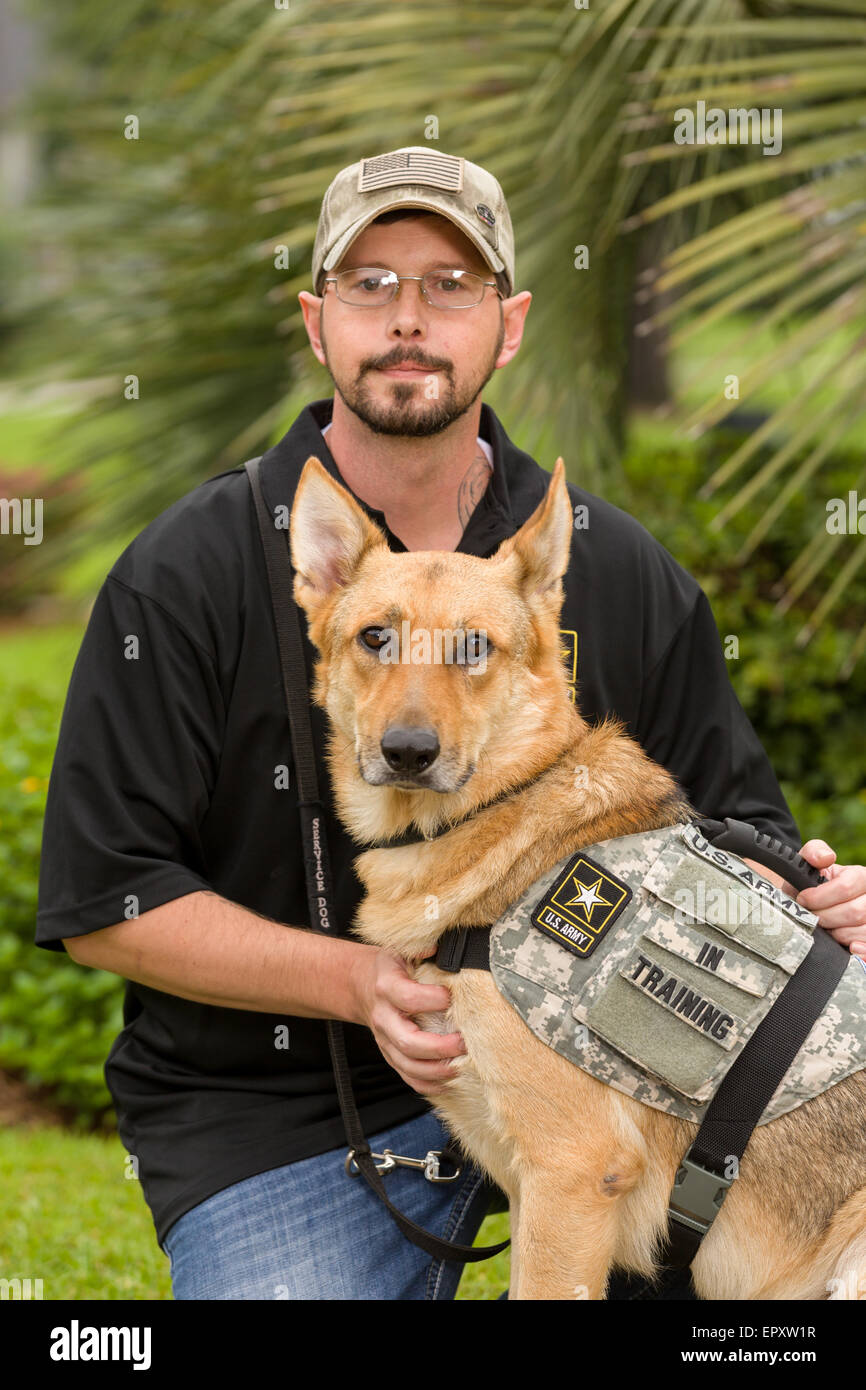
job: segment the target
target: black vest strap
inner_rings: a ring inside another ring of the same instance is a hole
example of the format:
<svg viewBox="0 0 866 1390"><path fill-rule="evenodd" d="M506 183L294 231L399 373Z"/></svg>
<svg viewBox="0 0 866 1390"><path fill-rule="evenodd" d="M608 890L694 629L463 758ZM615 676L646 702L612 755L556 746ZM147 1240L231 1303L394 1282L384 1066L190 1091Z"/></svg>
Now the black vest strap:
<svg viewBox="0 0 866 1390"><path fill-rule="evenodd" d="M668 1238L662 1257L666 1264L681 1267L691 1264L723 1201L753 1131L847 967L851 955L823 928L817 925L811 950L775 1001L727 1073L709 1105L697 1133L680 1166L670 1198Z"/></svg>
<svg viewBox="0 0 866 1390"><path fill-rule="evenodd" d="M287 532L278 532L261 491L258 457L246 463L266 560L283 683L299 790L299 802L310 925L314 931L338 934L323 804L320 799L309 710L308 686L300 613L295 602ZM487 1259L508 1247L509 1240L490 1247L469 1247L441 1239L417 1225L391 1203L363 1132L352 1089L342 1021L325 1020L336 1087L350 1151L358 1169L406 1238L435 1259L467 1263ZM462 1160L457 1150L448 1147L441 1155L457 1164Z"/></svg>
<svg viewBox="0 0 866 1390"><path fill-rule="evenodd" d="M445 932L440 939L434 962L441 970L451 973L456 973L465 968L490 970L490 927L454 927Z"/></svg>

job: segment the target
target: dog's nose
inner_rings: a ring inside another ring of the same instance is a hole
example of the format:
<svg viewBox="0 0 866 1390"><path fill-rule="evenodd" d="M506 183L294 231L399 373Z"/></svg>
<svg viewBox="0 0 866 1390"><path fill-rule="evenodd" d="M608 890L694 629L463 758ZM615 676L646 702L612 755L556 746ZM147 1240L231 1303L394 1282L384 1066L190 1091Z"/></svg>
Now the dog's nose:
<svg viewBox="0 0 866 1390"><path fill-rule="evenodd" d="M392 726L383 735L380 746L383 756L392 770L412 775L425 771L438 757L440 750L438 737L434 730L417 727L405 726Z"/></svg>

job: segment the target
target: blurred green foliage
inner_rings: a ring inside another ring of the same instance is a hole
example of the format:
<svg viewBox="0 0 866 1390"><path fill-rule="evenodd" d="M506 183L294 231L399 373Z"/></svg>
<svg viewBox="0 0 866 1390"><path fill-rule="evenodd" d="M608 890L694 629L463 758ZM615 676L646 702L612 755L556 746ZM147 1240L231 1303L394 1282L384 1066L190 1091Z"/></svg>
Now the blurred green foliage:
<svg viewBox="0 0 866 1390"><path fill-rule="evenodd" d="M827 461L820 480L810 479L789 505L783 518L745 561L739 557L743 543L769 503L765 494L746 505L716 531L711 524L728 494L722 491L706 501L697 495L708 477L743 438L727 431L706 436L700 443L671 441L669 432L648 424L635 432L620 469L604 495L639 519L706 590L723 642L729 635L738 638L738 656L728 661L730 679L768 754L804 838L822 837L837 850L839 862L866 862L866 663L860 661L846 681L837 674L858 630L866 596L866 576L858 575L849 586L844 607L803 646L797 642L820 585L785 613L778 610L780 579L825 516L826 498L846 495L857 458L840 453ZM841 537L843 556L863 538Z"/></svg>
<svg viewBox="0 0 866 1390"><path fill-rule="evenodd" d="M33 945L43 813L48 780L71 662L82 633L75 628L13 632L0 638L0 1065L31 1084L51 1087L54 1099L88 1125L108 1117L111 1105L102 1070L110 1045L121 1028L123 983L117 976L78 965L64 953L50 953Z"/></svg>

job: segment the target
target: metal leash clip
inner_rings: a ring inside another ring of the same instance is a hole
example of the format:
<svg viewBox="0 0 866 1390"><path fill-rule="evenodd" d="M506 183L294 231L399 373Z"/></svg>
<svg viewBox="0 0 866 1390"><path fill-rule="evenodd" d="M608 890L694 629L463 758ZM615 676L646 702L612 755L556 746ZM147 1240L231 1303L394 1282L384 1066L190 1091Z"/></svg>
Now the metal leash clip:
<svg viewBox="0 0 866 1390"><path fill-rule="evenodd" d="M378 1173L385 1174L400 1166L421 1170L425 1178L432 1183L447 1183L457 1180L463 1169L458 1165L454 1174L440 1175L440 1162L442 1151L428 1151L424 1159L398 1155L387 1147L382 1154L371 1153ZM350 1149L345 1160L345 1171L350 1176L357 1176L360 1171L354 1158L355 1150Z"/></svg>

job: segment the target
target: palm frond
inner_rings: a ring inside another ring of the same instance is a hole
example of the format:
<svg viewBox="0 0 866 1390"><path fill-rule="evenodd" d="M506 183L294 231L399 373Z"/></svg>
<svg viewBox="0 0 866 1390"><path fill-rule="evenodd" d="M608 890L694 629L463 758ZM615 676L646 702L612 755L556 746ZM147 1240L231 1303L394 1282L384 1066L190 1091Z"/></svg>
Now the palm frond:
<svg viewBox="0 0 866 1390"><path fill-rule="evenodd" d="M746 331L696 367L683 392L690 401L703 397L678 419L681 427L694 435L718 425L747 402L760 405L781 369L799 370L804 385L796 397L769 409L764 423L711 475L702 495L721 489L750 466L751 474L726 501L713 522L719 528L762 493L768 497L766 514L745 540L739 559L744 560L826 460L831 444L861 436L866 415L866 92L866 0L848 0L841 6L794 2L779 5L779 15L746 24L753 40L751 52L716 64L639 74L648 132L643 148L630 152L629 163L671 168L700 149L709 166L687 185L668 192L626 220L630 228L662 222L706 201L718 205L747 190L752 202L746 209L722 212L704 234L688 237L659 260L643 286L643 297L666 291L669 301L646 317L640 331L673 327L673 343L698 342L706 329L744 313L760 316L761 335ZM772 108L782 112L783 152L769 158L754 146L652 144L654 130L674 133L676 108L695 107L699 100L709 109ZM800 637L805 642L843 598L866 553L864 537L851 538L852 555L840 563L841 546L823 528L823 518L813 540L788 576L783 610L813 588L824 573L832 575ZM726 396L720 384L732 372L740 388ZM863 643L858 632L853 639L845 666ZM768 330L779 336L767 347Z"/></svg>

